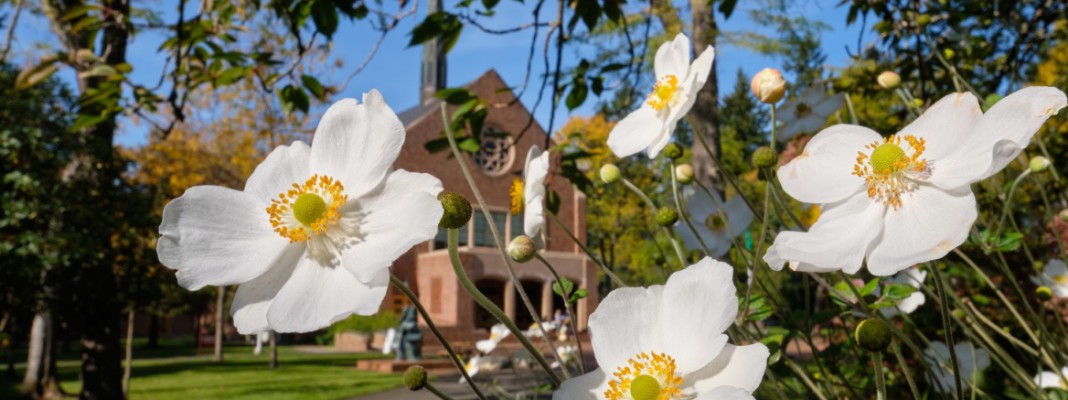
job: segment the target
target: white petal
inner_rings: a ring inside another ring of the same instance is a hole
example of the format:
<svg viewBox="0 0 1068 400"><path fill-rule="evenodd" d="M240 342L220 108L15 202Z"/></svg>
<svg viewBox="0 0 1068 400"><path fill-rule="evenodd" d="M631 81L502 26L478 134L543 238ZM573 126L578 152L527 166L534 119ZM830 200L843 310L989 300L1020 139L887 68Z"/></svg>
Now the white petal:
<svg viewBox="0 0 1068 400"><path fill-rule="evenodd" d="M310 177L309 169L310 147L301 141L296 141L290 146L283 145L276 148L270 153L262 163L258 165L246 183L244 191L253 195L257 198L266 201L274 200L282 193L292 188L292 183L301 184Z"/></svg>
<svg viewBox="0 0 1068 400"><path fill-rule="evenodd" d="M536 146L532 146L528 152L526 165L524 169L524 233L532 238L538 238L544 226L544 200L546 192L545 180L550 168L550 155L548 151L543 152Z"/></svg>
<svg viewBox="0 0 1068 400"><path fill-rule="evenodd" d="M777 174L783 188L789 195L802 202L822 204L836 202L860 191L864 185L863 179L853 174L858 151L864 150L864 146L881 139L877 133L867 128L859 126L840 124L825 129L816 135L809 141L800 155L778 169Z"/></svg>
<svg viewBox="0 0 1068 400"><path fill-rule="evenodd" d="M883 235L875 244L868 257L868 270L876 276L889 276L915 264L941 258L966 240L971 226L977 216L975 198L968 186L952 191L948 191L928 185L922 185L902 199L902 205L897 209L889 208L886 213Z"/></svg>
<svg viewBox="0 0 1068 400"><path fill-rule="evenodd" d="M238 332L242 334L250 334L268 331L270 327L267 318L267 313L272 301L290 277L299 261L304 255L304 247L295 245L289 247L267 272L254 279L239 286L232 303L230 313Z"/></svg>
<svg viewBox="0 0 1068 400"><path fill-rule="evenodd" d="M601 398L608 386L609 377L600 369L596 369L586 374L569 379L562 383L559 389L553 393L553 400L593 400Z"/></svg>
<svg viewBox="0 0 1068 400"><path fill-rule="evenodd" d="M389 278L389 270L382 270L376 277L366 284L360 281L344 268L323 265L309 257L301 257L289 279L271 302L267 314L267 318L271 329L277 332L308 332L324 328L354 313L362 315L370 315L377 312L388 288Z"/></svg>
<svg viewBox="0 0 1068 400"><path fill-rule="evenodd" d="M377 90L372 90L364 95L364 104L357 104L356 99L344 99L333 104L322 118L316 130L311 149L311 172L330 176L340 180L351 199L370 191L379 185L397 157L404 142L405 136L404 126Z"/></svg>
<svg viewBox="0 0 1068 400"><path fill-rule="evenodd" d="M1017 156L1028 144L1031 138L1050 116L1054 115L1068 103L1065 94L1058 89L1050 87L1028 87L1011 94L998 102L976 123L974 131L960 149L943 160L936 160L931 180L942 187L953 188L969 184L986 178L998 172Z"/></svg>
<svg viewBox="0 0 1068 400"><path fill-rule="evenodd" d="M189 189L180 197L167 204L164 209L157 249L158 256L162 264L177 271L177 278L180 285L190 290L197 290L207 285L228 285L246 282L264 273L288 244L288 240L273 232L264 202L247 193L231 189L213 186L198 186Z"/></svg>
<svg viewBox="0 0 1068 400"><path fill-rule="evenodd" d="M708 365L696 372L685 378L690 381L700 394L721 386L731 386L739 388L751 393L760 385L766 368L769 351L765 345L758 343L745 346L726 345L717 357Z"/></svg>
<svg viewBox="0 0 1068 400"><path fill-rule="evenodd" d="M949 94L936 102L921 115L899 132L898 135L913 135L919 138L925 139L926 145L924 156L927 160L932 160L935 164L935 173L938 174L938 165L949 155L957 151L969 140L969 136L982 115L979 103L975 96L968 92Z"/></svg>
<svg viewBox="0 0 1068 400"><path fill-rule="evenodd" d="M660 331L661 350L674 357L680 374L687 374L708 364L718 355L728 339L723 333L734 321L737 311L737 299L732 277L734 268L726 264L706 257L697 263L671 275L664 287L658 313L660 322L657 326Z"/></svg>
<svg viewBox="0 0 1068 400"><path fill-rule="evenodd" d="M1062 379L1057 373L1048 371L1042 371L1034 377L1034 381L1036 385L1040 388L1061 388Z"/></svg>
<svg viewBox="0 0 1068 400"><path fill-rule="evenodd" d="M649 147L664 128L664 122L659 118L657 112L650 106L644 103L641 107L630 114L618 123L611 131L607 140L607 145L617 157L626 157L637 153Z"/></svg>
<svg viewBox="0 0 1068 400"><path fill-rule="evenodd" d="M820 217L808 232L782 232L775 238L774 247L779 258L818 268L814 272L839 269L851 274L859 270L866 251L881 231L883 215L886 206L879 202L869 199L866 192L860 192L849 198L838 203L827 205Z"/></svg>
<svg viewBox="0 0 1068 400"><path fill-rule="evenodd" d="M720 386L706 392L699 393L695 400L749 400L754 399L751 393L747 392L743 389L732 386Z"/></svg>
<svg viewBox="0 0 1068 400"><path fill-rule="evenodd" d="M657 50L654 61L654 67L656 76L658 80L667 75L673 75L680 80L686 77L690 62L690 41L684 34L680 33L671 41L663 44Z"/></svg>
<svg viewBox="0 0 1068 400"><path fill-rule="evenodd" d="M822 119L825 120L840 109L845 105L845 96L842 94L835 94L833 95L827 96L820 100L817 104L813 105L813 114L821 116Z"/></svg>
<svg viewBox="0 0 1068 400"><path fill-rule="evenodd" d="M680 115L671 120L670 116L663 124L661 129L648 147L647 155L651 159L655 158L667 145L669 143L677 125Z"/></svg>
<svg viewBox="0 0 1068 400"><path fill-rule="evenodd" d="M443 210L436 196L442 190L441 183L438 179L428 174L396 170L387 176L384 184L366 196L344 206L343 213L358 212L364 215L359 224L361 235L357 242L342 250L342 265L363 282L367 283L378 277L381 272L387 270L392 263L416 244L432 239L436 235Z"/></svg>
<svg viewBox="0 0 1068 400"><path fill-rule="evenodd" d="M656 285L646 288L625 287L616 289L610 292L591 315L588 323L591 333L591 342L598 365L602 368L612 371L625 364L628 359L642 352L662 352L659 341L660 332L659 319L659 306L663 286Z"/></svg>
<svg viewBox="0 0 1068 400"><path fill-rule="evenodd" d="M693 83L692 84L699 88L704 86L712 69L715 55L715 49L711 46L707 46L705 50L696 58L690 66L688 71Z"/></svg>
<svg viewBox="0 0 1068 400"><path fill-rule="evenodd" d="M746 203L744 198L740 195L739 194L727 201L723 206L724 211L728 216L727 221L733 236L737 236L746 231L756 216Z"/></svg>

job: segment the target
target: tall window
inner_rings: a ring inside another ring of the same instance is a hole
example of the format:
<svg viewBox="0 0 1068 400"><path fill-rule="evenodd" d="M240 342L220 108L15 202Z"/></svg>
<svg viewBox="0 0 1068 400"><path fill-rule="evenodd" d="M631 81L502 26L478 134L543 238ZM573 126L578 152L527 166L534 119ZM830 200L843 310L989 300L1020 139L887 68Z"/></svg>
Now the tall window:
<svg viewBox="0 0 1068 400"><path fill-rule="evenodd" d="M511 227L509 237L510 239L520 235L524 234L523 218L523 214L519 213L511 216Z"/></svg>
<svg viewBox="0 0 1068 400"><path fill-rule="evenodd" d="M474 220L473 243L475 246L486 247L492 247L496 245L492 235L492 231L484 215L481 211L476 211L473 220ZM495 211L490 212L493 221L501 232L504 232L508 218L507 212Z"/></svg>
<svg viewBox="0 0 1068 400"><path fill-rule="evenodd" d="M436 236L434 242L434 249L443 249L447 248L447 228L439 228L438 234ZM462 247L467 245L468 241L468 227L464 226L459 229L458 242L458 247Z"/></svg>

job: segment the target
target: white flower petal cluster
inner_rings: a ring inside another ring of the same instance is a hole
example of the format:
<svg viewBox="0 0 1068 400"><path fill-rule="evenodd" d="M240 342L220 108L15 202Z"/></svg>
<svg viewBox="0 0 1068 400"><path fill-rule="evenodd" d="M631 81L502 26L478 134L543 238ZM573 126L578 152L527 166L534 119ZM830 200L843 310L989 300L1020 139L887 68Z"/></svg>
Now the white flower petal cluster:
<svg viewBox="0 0 1068 400"><path fill-rule="evenodd" d="M857 272L866 260L869 272L878 276L888 276L912 265L940 258L964 242L977 215L976 203L970 185L997 173L1018 155L1045 121L1068 103L1064 93L1052 87L1029 87L1008 95L983 114L976 98L968 93L957 93L944 97L896 135L886 138L867 128L853 125L835 125L820 132L807 144L801 155L778 169L777 175L785 191L799 201L822 205L822 215L808 232L781 232L763 258L773 269L780 270L787 261L792 269L817 272L841 270L851 274Z"/></svg>
<svg viewBox="0 0 1068 400"><path fill-rule="evenodd" d="M1038 285L1049 287L1055 296L1059 298L1068 298L1068 267L1063 260L1056 259L1052 259L1044 266L1040 275L1030 277L1032 282Z"/></svg>
<svg viewBox="0 0 1068 400"><path fill-rule="evenodd" d="M1037 386L1042 389L1053 388L1065 390L1068 390L1068 381L1061 377L1068 377L1068 366L1065 366L1059 373L1050 371L1042 371L1034 377L1034 381Z"/></svg>
<svg viewBox="0 0 1068 400"><path fill-rule="evenodd" d="M306 332L322 328L353 313L368 315L377 312L389 284L389 266L412 246L433 238L443 210L435 196L443 189L439 180L431 175L391 169L405 139L404 127L376 90L363 95L363 104L348 98L332 105L319 123L311 147L298 141L289 146L279 146L254 170L243 191L213 186L195 186L165 206L157 248L161 263L176 270L179 284L192 291L208 285L239 285L231 310L238 331L244 335L269 330L281 332Z"/></svg>
<svg viewBox="0 0 1068 400"><path fill-rule="evenodd" d="M737 299L732 278L733 268L721 262L706 258L696 264L671 275L665 285L657 285L646 288L619 288L610 292L589 319L592 345L599 369L564 382L552 397L559 400L594 399L632 399L634 393L642 393L644 398L675 399L718 399L723 398L752 399L751 393L760 385L767 364L768 348L759 343L742 346L730 345L725 330L732 324L737 313Z"/></svg>
<svg viewBox="0 0 1068 400"><path fill-rule="evenodd" d="M932 386L941 393L951 393L955 391L955 375L959 373L962 383L962 389L966 389L974 384L979 374L990 365L989 354L982 348L976 348L968 341L959 342L954 347L959 366L959 370L954 369L948 346L943 341L932 341L930 345L924 352L924 356L928 365L933 366L931 373L933 377Z"/></svg>
<svg viewBox="0 0 1068 400"><path fill-rule="evenodd" d="M845 102L844 95L840 94L828 95L821 83L805 88L798 97L786 101L778 108L777 119L783 126L776 132L776 139L784 142L802 133L813 133L826 124L828 118L844 106Z"/></svg>
<svg viewBox="0 0 1068 400"><path fill-rule="evenodd" d="M537 240L544 228L545 223L544 216L544 203L546 192L545 181L550 168L549 151L541 151L539 147L535 145L529 149L524 170L523 197L524 203L523 208L524 218L524 233L528 236Z"/></svg>
<svg viewBox="0 0 1068 400"><path fill-rule="evenodd" d="M716 193L686 187L685 192L687 210L697 234L687 227L677 230L689 249L701 249L701 241L707 246L711 256L717 258L726 254L732 245L732 239L743 233L753 221L754 215L741 195L737 195L725 202Z"/></svg>
<svg viewBox="0 0 1068 400"><path fill-rule="evenodd" d="M897 301L895 307L888 307L880 309L884 316L889 317L900 314L910 314L920 306L924 304L926 299L925 295L920 289L927 276L927 272L921 270L917 267L913 266L905 269L896 274L893 278L883 281L888 284L902 284L912 286L918 290L910 294L907 298Z"/></svg>
<svg viewBox="0 0 1068 400"><path fill-rule="evenodd" d="M494 325L490 328L490 334L488 339L480 340L476 342L476 349L483 354L488 354L492 352L500 342L509 336L510 332L504 324L499 323Z"/></svg>
<svg viewBox="0 0 1068 400"><path fill-rule="evenodd" d="M711 70L714 57L714 50L710 45L691 63L691 41L684 35L680 33L672 41L665 43L658 48L654 61L654 68L657 81L651 93L639 109L629 114L612 129L607 140L607 145L617 157L627 157L646 149L650 158L657 156L669 142L677 124L693 106L699 91L704 85Z"/></svg>

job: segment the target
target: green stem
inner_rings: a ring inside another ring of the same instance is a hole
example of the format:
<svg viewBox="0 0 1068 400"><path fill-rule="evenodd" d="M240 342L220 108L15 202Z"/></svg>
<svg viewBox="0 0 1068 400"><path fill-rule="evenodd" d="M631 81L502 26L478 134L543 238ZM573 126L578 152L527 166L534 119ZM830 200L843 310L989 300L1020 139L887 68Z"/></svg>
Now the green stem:
<svg viewBox="0 0 1068 400"><path fill-rule="evenodd" d="M891 342L891 348L897 361L901 368L911 392L913 399L921 399L920 394L906 360L901 352L900 345L895 342Z"/></svg>
<svg viewBox="0 0 1068 400"><path fill-rule="evenodd" d="M1015 178L1006 196L1002 212L992 238L995 240L999 237L1007 216L1008 216L1014 193L1018 185L1024 178L1030 174L1031 170L1026 168L1022 173ZM989 244L985 244L988 251L990 250Z"/></svg>
<svg viewBox="0 0 1068 400"><path fill-rule="evenodd" d="M618 287L628 287L621 278L620 278L591 252L566 226L555 214L547 210L545 213L553 222L557 224L574 243L579 246L588 257L595 262Z"/></svg>
<svg viewBox="0 0 1068 400"><path fill-rule="evenodd" d="M426 382L425 387L428 391L432 393L442 400L454 400L452 397L442 392L429 382Z"/></svg>
<svg viewBox="0 0 1068 400"><path fill-rule="evenodd" d="M942 278L937 266L932 266L930 269L934 276L936 289L938 294L945 333L945 337L952 364L955 386L955 392L958 400L963 400L962 383L960 373L961 370L958 357L956 353L952 332L952 327L948 299Z"/></svg>
<svg viewBox="0 0 1068 400"><path fill-rule="evenodd" d="M701 234L697 230L690 219L688 210L684 208L679 194L677 174L676 173L674 160L672 160L670 165L671 167L671 185L675 204L681 218L685 223L697 239L700 245L707 256L711 257L712 255L703 239Z"/></svg>
<svg viewBox="0 0 1068 400"><path fill-rule="evenodd" d="M474 382L464 366L461 362L457 353L436 326L416 295L396 276L391 274L390 279L393 286L399 290L411 301L426 324L428 328L444 347L454 365L460 372L467 383L479 399L486 400L485 396Z"/></svg>
<svg viewBox="0 0 1068 400"><path fill-rule="evenodd" d="M565 309L570 317L568 318L576 345L580 367L583 374L586 373L587 368L584 361L582 344L578 334L577 324L576 322L577 316L573 311L570 298L566 297L571 293L563 293L562 279L550 262L541 255L535 252L535 256L550 272L553 276L561 293L560 295L563 300L565 305ZM561 360L560 364L562 369L566 369L566 365Z"/></svg>
<svg viewBox="0 0 1068 400"><path fill-rule="evenodd" d="M873 362L876 386L877 390L877 400L887 400L885 379L883 369L883 358L881 352L874 352L873 357Z"/></svg>
<svg viewBox="0 0 1068 400"><path fill-rule="evenodd" d="M559 388L561 381L544 357L541 351L536 348L497 305L480 292L468 277L465 269L459 257L457 249L458 239L458 229L447 229L447 235L449 256L458 279L461 284L472 296L477 302L500 322L515 336L538 363L548 374L554 388Z"/></svg>

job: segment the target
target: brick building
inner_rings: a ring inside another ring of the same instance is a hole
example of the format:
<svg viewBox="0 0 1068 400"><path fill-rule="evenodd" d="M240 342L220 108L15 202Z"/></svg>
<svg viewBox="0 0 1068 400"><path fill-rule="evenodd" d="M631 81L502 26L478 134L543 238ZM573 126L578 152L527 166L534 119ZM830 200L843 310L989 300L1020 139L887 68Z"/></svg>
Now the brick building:
<svg viewBox="0 0 1068 400"><path fill-rule="evenodd" d="M550 319L556 309L564 309L563 301L551 291L553 276L541 263L534 261L523 264L513 263L522 286L540 315L531 315L522 304L494 242L487 222L466 180L448 151L430 153L423 144L439 137L443 129L440 109L441 101L433 98L433 93L445 86L445 59L432 42L424 47L421 103L398 114L408 133L405 143L395 164L396 168L433 174L441 180L445 190L459 192L471 201L475 211L471 221L461 232L459 253L469 276L484 294L498 304L523 329L538 319ZM484 129L483 139L482 148L478 153L464 156L505 243L523 231L522 214L511 216L509 191L513 178L522 176L527 151L533 144L545 148L547 134L494 70L490 70L464 86L488 103L489 110ZM445 231L441 230L436 239L416 246L393 264L392 271L412 287L436 323L455 335L486 335L481 330L495 324L493 317L479 307L460 285L451 266L445 243ZM574 311L579 330L584 330L589 316L598 302L596 265L590 261L560 227L546 217L546 249L540 253L556 267L557 272L588 291L589 297L579 301ZM548 187L559 194L561 202L558 218L581 240L585 241L585 195L576 189L565 179L550 172ZM392 289L390 298L400 301L399 293Z"/></svg>

